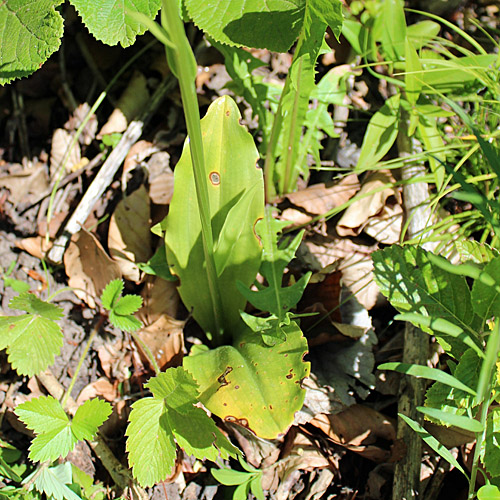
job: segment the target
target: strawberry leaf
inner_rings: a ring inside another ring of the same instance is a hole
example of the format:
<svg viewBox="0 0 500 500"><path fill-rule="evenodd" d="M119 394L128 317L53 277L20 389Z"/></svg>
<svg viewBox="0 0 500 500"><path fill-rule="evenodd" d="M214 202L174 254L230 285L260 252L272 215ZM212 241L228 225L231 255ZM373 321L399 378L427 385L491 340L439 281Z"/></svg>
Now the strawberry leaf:
<svg viewBox="0 0 500 500"><path fill-rule="evenodd" d="M147 385L155 397L142 399L133 404L126 433L128 437L126 448L129 454L129 462L134 476L143 487L151 486L165 479L172 471L175 465L176 451L176 443L188 453L200 459L207 458L214 461L220 456L224 458L237 455L239 451L224 437L215 424L201 408L196 407L198 391L196 382L188 372L181 367L170 369L151 379Z"/></svg>
<svg viewBox="0 0 500 500"><path fill-rule="evenodd" d="M64 411L59 401L50 396L42 396L21 404L16 408L15 413L25 424L29 429L33 430L36 435L32 443L29 456L31 460L42 462L48 460L53 461L61 456L65 457L73 448L77 441L84 439L91 439L96 432L98 427L104 422L111 412L111 407L108 403L96 399L87 401L79 407L73 421L71 421Z"/></svg>
<svg viewBox="0 0 500 500"><path fill-rule="evenodd" d="M130 315L135 313L142 305L142 298L137 295L126 295L118 300L116 304L114 305L113 309L116 314L121 315Z"/></svg>
<svg viewBox="0 0 500 500"><path fill-rule="evenodd" d="M103 307L107 310L112 310L117 300L121 297L124 287L123 281L119 279L116 279L109 282L106 286L101 295L101 300Z"/></svg>

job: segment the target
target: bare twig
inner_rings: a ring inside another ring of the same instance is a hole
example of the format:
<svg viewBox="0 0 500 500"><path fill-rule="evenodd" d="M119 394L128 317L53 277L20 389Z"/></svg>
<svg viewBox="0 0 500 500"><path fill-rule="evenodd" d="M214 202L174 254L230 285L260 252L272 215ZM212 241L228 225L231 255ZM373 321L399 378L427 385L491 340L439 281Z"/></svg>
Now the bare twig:
<svg viewBox="0 0 500 500"><path fill-rule="evenodd" d="M169 75L160 85L153 96L148 106L139 119L131 122L118 144L106 160L90 186L67 223L61 235L57 238L48 254L48 259L54 263L61 263L67 245L72 235L79 231L91 212L95 204L101 197L104 192L111 183L114 176L118 170L133 144L141 137L144 126L149 120L163 100L167 92L173 88L176 82L174 78Z"/></svg>

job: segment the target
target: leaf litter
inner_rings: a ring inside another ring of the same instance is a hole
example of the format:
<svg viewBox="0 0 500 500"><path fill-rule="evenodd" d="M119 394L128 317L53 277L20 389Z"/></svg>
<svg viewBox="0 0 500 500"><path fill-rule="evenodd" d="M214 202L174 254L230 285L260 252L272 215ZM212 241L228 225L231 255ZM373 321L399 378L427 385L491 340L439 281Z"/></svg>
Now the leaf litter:
<svg viewBox="0 0 500 500"><path fill-rule="evenodd" d="M382 466L389 467L397 450L393 419L387 416L387 404L375 376L376 356L385 340L371 320L384 306L372 278L371 253L381 246L400 241L403 218L401 194L390 171L378 171L360 178L352 174L333 182L320 175L311 184L283 197L280 217L295 226L307 226L296 260L287 268L288 278L310 270L314 273L296 312L316 314L302 321L310 346L311 376L304 381L307 397L288 434L276 440L260 440L243 428L220 421L214 431L229 436L242 448L250 464L264 468L264 486L272 498L292 499L299 494L306 498L348 498L339 487L332 493L333 482L345 481L344 490L360 488L363 481L375 492L375 482L384 477ZM160 142L148 131L149 138L128 154L122 182L114 181L81 231L74 235L64 257L64 269L48 280L54 290L69 284L74 295L62 294L64 347L54 369L62 384L67 387L80 350L93 325L103 313L98 299L108 281L125 277L127 290L139 292L144 304L136 315L145 325L137 333L162 368L179 366L187 351L186 342L195 339L196 327L178 300L177 283L146 275L138 264L147 262L153 256L157 242L150 230L158 212L165 211L173 192L173 172L168 163L179 159L179 97L173 96L165 116L159 117L158 128L164 128ZM43 259L48 250L44 231L40 231L40 221L45 219L47 203L19 213L50 187L53 174L66 156L73 132L89 106L84 102L77 110L59 109L73 120L67 126L56 128L44 140L51 145L49 158L40 145L39 159L28 166L4 160L0 161L0 194L1 270L4 275L12 260L16 262L12 277L28 283L32 292L42 296L39 282L29 277L27 270L44 274L42 264L27 254ZM93 347L90 361L86 361L73 395L81 403L96 395L113 405L113 416L103 432L118 441L123 438L132 397L154 373L140 343L136 344L130 337L107 325ZM116 104L100 121L105 124L97 137L123 131L149 98L148 81L143 73L135 72ZM193 498L194 489L207 498L210 486L205 462L181 455L178 478L171 483L178 498ZM225 93L228 79L219 63L213 63L197 76L198 91L206 98ZM94 143L98 122L95 116L66 162L67 169L82 167L81 159L98 154ZM83 172L69 187L59 205L65 218L89 183L89 174ZM289 69L290 59L261 51L258 56L271 62L264 70L273 78ZM359 466L358 456L371 463L363 479L342 471L347 463ZM339 215L311 224L312 220L347 203L355 196L360 198ZM3 278L1 292L4 317L12 292ZM45 389L31 384L27 398L44 397ZM12 222L22 228L23 239L12 236ZM14 386L15 376L1 368L7 384ZM457 446L463 442L453 433L449 441ZM11 404L6 422L16 421ZM367 107L367 94L357 108ZM104 480L94 469L95 480ZM380 491L372 498L385 498ZM353 93L353 103L362 98Z"/></svg>

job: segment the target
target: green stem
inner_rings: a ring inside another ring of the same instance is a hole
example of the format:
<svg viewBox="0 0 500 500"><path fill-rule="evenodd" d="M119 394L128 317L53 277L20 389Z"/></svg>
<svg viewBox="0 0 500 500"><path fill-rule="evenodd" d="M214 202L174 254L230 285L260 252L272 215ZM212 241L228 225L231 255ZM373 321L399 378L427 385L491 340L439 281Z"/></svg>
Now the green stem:
<svg viewBox="0 0 500 500"><path fill-rule="evenodd" d="M485 359L482 364L477 389L477 403L481 404L480 422L483 426L483 430L480 434L476 436L476 444L471 471L471 477L469 485L468 500L473 500L475 497L475 486L482 446L486 439L488 413L491 400L492 382L493 375L496 370L496 364L500 347L500 320L497 319L494 326L487 343Z"/></svg>
<svg viewBox="0 0 500 500"><path fill-rule="evenodd" d="M161 371L151 350L150 349L145 343L136 333L137 332L130 332L131 335L136 343L140 345L147 357L151 363L155 371L155 374L158 375Z"/></svg>
<svg viewBox="0 0 500 500"><path fill-rule="evenodd" d="M90 336L84 349L81 355L76 369L69 386L65 393L63 398L60 405L64 408L70 396L72 390L76 382L79 372L81 369L85 358L93 341L104 321L105 317L101 315L97 323L92 330Z"/></svg>
<svg viewBox="0 0 500 500"><path fill-rule="evenodd" d="M222 302L217 277L214 255L214 243L212 229L208 185L208 180L205 175L203 146L200 123L200 118L195 83L196 74L192 74L192 66L196 67L193 53L186 36L183 24L178 11L178 3L174 0L162 0L162 23L168 27L167 31L175 48L166 50L174 59L175 72L179 82L184 112L189 138L189 142L196 190L196 194L200 215L203 247L209 286L211 303L216 325L216 332L212 332L214 343L219 344L223 342L224 333L222 325L223 312L221 306Z"/></svg>
<svg viewBox="0 0 500 500"><path fill-rule="evenodd" d="M115 75L105 89L101 93L91 108L87 113L74 135L70 144L66 150L65 154L57 172L55 174L56 180L50 196L47 214L47 226L46 239L49 240L48 230L53 213L53 206L57 190L66 170L66 166L71 152L78 140L84 128L92 116L99 107L110 90L126 70L139 58L156 43L156 40L151 42L144 47L126 62Z"/></svg>

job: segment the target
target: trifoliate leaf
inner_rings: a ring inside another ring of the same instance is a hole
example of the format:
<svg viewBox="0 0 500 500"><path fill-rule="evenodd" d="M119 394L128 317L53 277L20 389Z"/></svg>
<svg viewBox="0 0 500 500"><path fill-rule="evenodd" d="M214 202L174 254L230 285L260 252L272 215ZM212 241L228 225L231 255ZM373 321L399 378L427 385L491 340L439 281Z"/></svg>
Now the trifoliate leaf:
<svg viewBox="0 0 500 500"><path fill-rule="evenodd" d="M74 422L70 421L59 402L51 396L42 396L21 404L16 408L15 412L28 428L34 431L36 435L32 443L29 456L31 460L43 462L47 460L53 461L61 456L65 457L73 448L77 441L83 439L91 439L99 427L111 412L111 406L104 401L92 400L85 402L77 411Z"/></svg>
<svg viewBox="0 0 500 500"><path fill-rule="evenodd" d="M142 305L142 297L135 295L127 295L121 298L114 304L113 310L116 314L121 316L134 314Z"/></svg>
<svg viewBox="0 0 500 500"><path fill-rule="evenodd" d="M149 381L148 386L156 397L142 399L133 404L126 433L128 437L126 448L129 454L129 462L134 476L143 487L151 486L165 479L171 472L175 465L176 451L176 443L189 454L199 459L207 458L214 461L219 457L225 458L236 456L239 452L224 436L218 429L215 424L202 409L194 406L198 392L196 383L190 374L185 372L182 367L170 369Z"/></svg>
<svg viewBox="0 0 500 500"><path fill-rule="evenodd" d="M109 319L112 324L118 328L124 331L131 332L138 330L142 327L142 322L133 316L131 315L124 316L118 315L112 310L109 315Z"/></svg>
<svg viewBox="0 0 500 500"><path fill-rule="evenodd" d="M124 282L120 279L116 279L109 282L106 286L101 295L101 300L103 307L107 310L111 310L121 295L123 291L124 287Z"/></svg>
<svg viewBox="0 0 500 500"><path fill-rule="evenodd" d="M124 47L128 47L134 43L137 35L143 34L146 30L146 26L136 21L134 17L130 16L130 12L139 12L145 14L151 19L155 18L161 4L161 0L100 0L97 9L95 0L70 0L70 2L76 9L82 18L82 20L94 37L108 45L115 45L119 43Z"/></svg>
<svg viewBox="0 0 500 500"><path fill-rule="evenodd" d="M53 304L44 301L40 299L33 294L28 292L23 292L17 296L13 297L9 303L9 307L14 310L22 310L28 313L34 314L52 320L58 320L62 317L63 313L61 308Z"/></svg>
<svg viewBox="0 0 500 500"><path fill-rule="evenodd" d="M22 482L27 483L37 472L38 474L34 481L33 486L41 493L45 493L47 498L58 500L82 500L73 490L68 487L72 482L72 473L70 461L53 467L40 469L42 471L35 471Z"/></svg>
<svg viewBox="0 0 500 500"><path fill-rule="evenodd" d="M58 49L63 32L63 18L55 9L63 0L5 0L0 3L0 85L4 85L17 78L26 77L38 69L48 58L54 52Z"/></svg>

